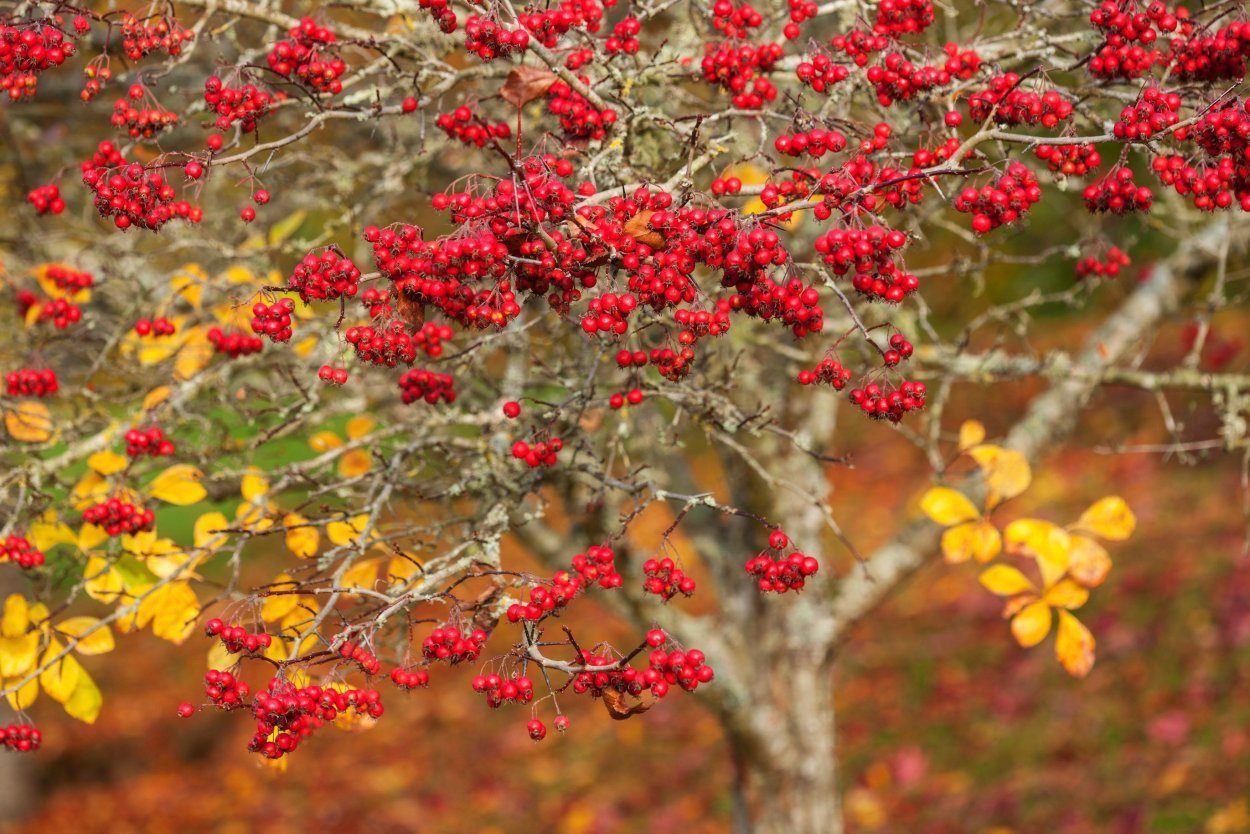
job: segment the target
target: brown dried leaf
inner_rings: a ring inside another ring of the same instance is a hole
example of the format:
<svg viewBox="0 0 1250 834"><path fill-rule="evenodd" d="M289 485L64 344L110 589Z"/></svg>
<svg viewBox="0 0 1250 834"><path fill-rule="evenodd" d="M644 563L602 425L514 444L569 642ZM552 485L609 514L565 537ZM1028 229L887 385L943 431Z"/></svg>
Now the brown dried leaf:
<svg viewBox="0 0 1250 834"><path fill-rule="evenodd" d="M548 69L522 65L510 71L500 92L501 98L519 107L542 96L557 81L557 76Z"/></svg>
<svg viewBox="0 0 1250 834"><path fill-rule="evenodd" d="M396 313L400 319L416 327L421 326L425 320L424 305L420 302L409 297L406 293L401 291L397 297L395 307Z"/></svg>
<svg viewBox="0 0 1250 834"><path fill-rule="evenodd" d="M640 702L631 706L624 703L626 694L610 688L603 691L602 699L611 717L615 720L625 720L637 714L643 713L650 709L656 702L655 700Z"/></svg>
<svg viewBox="0 0 1250 834"><path fill-rule="evenodd" d="M639 242L654 249L663 246L665 238L657 232L651 230L648 224L654 212L649 210L643 210L626 222L624 232Z"/></svg>

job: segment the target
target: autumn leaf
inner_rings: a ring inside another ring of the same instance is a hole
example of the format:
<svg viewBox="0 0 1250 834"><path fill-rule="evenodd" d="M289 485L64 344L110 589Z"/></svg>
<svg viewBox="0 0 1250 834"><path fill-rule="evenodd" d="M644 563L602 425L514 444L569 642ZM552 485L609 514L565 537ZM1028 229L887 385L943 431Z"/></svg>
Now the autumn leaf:
<svg viewBox="0 0 1250 834"><path fill-rule="evenodd" d="M1071 614L1062 610L1059 613L1059 623L1056 642L1056 657L1068 672L1075 677L1085 677L1092 668L1095 661L1095 640L1090 631Z"/></svg>
<svg viewBox="0 0 1250 834"><path fill-rule="evenodd" d="M136 624L141 628L151 622L153 635L177 644L183 642L190 634L200 610L198 599L186 581L174 581L155 588L140 603Z"/></svg>
<svg viewBox="0 0 1250 834"><path fill-rule="evenodd" d="M229 534L223 531L229 529L230 523L222 512L215 511L201 515L196 519L193 530L193 540L195 548L213 551L225 545Z"/></svg>
<svg viewBox="0 0 1250 834"><path fill-rule="evenodd" d="M253 501L267 494L270 490L270 486L268 480L256 470L251 470L241 479L241 493L243 498L248 501Z"/></svg>
<svg viewBox="0 0 1250 834"><path fill-rule="evenodd" d="M207 491L199 482L204 474L189 464L176 464L161 472L148 488L148 494L163 501L180 506L186 506L197 503L207 496Z"/></svg>
<svg viewBox="0 0 1250 834"><path fill-rule="evenodd" d="M508 74L499 94L501 98L519 108L544 95L557 80L557 76L549 70L528 65L521 65L512 69Z"/></svg>
<svg viewBox="0 0 1250 834"><path fill-rule="evenodd" d="M602 699L609 714L614 720L623 720L648 711L658 700L643 701L632 705L625 705L626 694L617 690L609 687L603 690Z"/></svg>
<svg viewBox="0 0 1250 834"><path fill-rule="evenodd" d="M1073 534L1070 538L1071 547L1069 552L1070 560L1068 571L1073 578L1087 588L1093 588L1102 584L1111 569L1112 561L1106 549L1099 543L1087 537Z"/></svg>
<svg viewBox="0 0 1250 834"><path fill-rule="evenodd" d="M38 677L33 677L17 690L8 694L7 699L12 708L19 711L27 709L35 702L40 691ZM0 681L0 685L5 689L9 689L18 683L18 679Z"/></svg>
<svg viewBox="0 0 1250 834"><path fill-rule="evenodd" d="M31 443L43 443L52 437L53 420L46 405L37 401L24 401L16 404L4 413L4 422L9 435L18 442Z"/></svg>
<svg viewBox="0 0 1250 834"><path fill-rule="evenodd" d="M1009 552L1034 558L1042 574L1043 584L1048 587L1054 584L1067 570L1070 563L1071 539L1067 532L1053 523L1043 520L1026 518L1013 521L1004 531L1004 541Z"/></svg>
<svg viewBox="0 0 1250 834"><path fill-rule="evenodd" d="M314 452L321 453L343 446L343 441L339 436L332 432L323 430L312 435L309 439L309 446Z"/></svg>
<svg viewBox="0 0 1250 834"><path fill-rule="evenodd" d="M1011 622L1011 631L1020 646L1027 648L1038 644L1045 638L1051 629L1052 621L1052 615L1050 606L1040 600L1026 606L1014 615Z"/></svg>
<svg viewBox="0 0 1250 834"><path fill-rule="evenodd" d="M343 454L338 463L338 473L344 477L356 477L368 473L372 468L373 460L369 453L362 449L353 449Z"/></svg>
<svg viewBox="0 0 1250 834"><path fill-rule="evenodd" d="M356 516L348 521L337 521L329 523L326 529L327 535L333 544L340 546L355 542L368 525L369 519L369 514L362 514Z"/></svg>
<svg viewBox="0 0 1250 834"><path fill-rule="evenodd" d="M69 654L56 658L65 649L60 642L54 639L49 641L43 657L39 680L42 688L50 697L60 703L64 703L69 699L77 685L81 668L77 660Z"/></svg>
<svg viewBox="0 0 1250 834"><path fill-rule="evenodd" d="M124 582L121 575L108 560L101 556L91 555L88 560L83 572L84 582L84 591L93 599L106 604L111 604L119 601L124 591Z"/></svg>
<svg viewBox="0 0 1250 834"><path fill-rule="evenodd" d="M1073 527L1111 541L1126 540L1135 530L1136 518L1124 500L1117 496L1108 496L1098 501L1083 513Z"/></svg>
<svg viewBox="0 0 1250 834"><path fill-rule="evenodd" d="M108 625L102 623L98 618L87 616L78 616L64 620L55 627L59 633L78 639L73 650L82 655L96 655L108 653L114 649L115 645L112 633Z"/></svg>
<svg viewBox="0 0 1250 834"><path fill-rule="evenodd" d="M103 450L90 456L87 461L89 467L100 475L106 477L122 471L129 465L129 459L124 456L109 450Z"/></svg>
<svg viewBox="0 0 1250 834"><path fill-rule="evenodd" d="M1005 565L995 565L982 572L979 578L980 583L994 594L1001 596L1010 596L1023 593L1031 593L1036 594L1037 590L1033 583L1018 569Z"/></svg>
<svg viewBox="0 0 1250 834"><path fill-rule="evenodd" d="M1028 462L1024 455L1017 451L991 445L979 445L968 450L968 454L975 460L984 473L987 490L986 508L993 508L1004 501L1017 496L1025 491L1031 482L1031 470Z"/></svg>
<svg viewBox="0 0 1250 834"><path fill-rule="evenodd" d="M310 558L316 554L319 548L320 540L320 534L317 528L309 524L307 519L297 514L287 514L283 519L283 526L287 528L285 534L285 542L288 549L296 556L300 558Z"/></svg>
<svg viewBox="0 0 1250 834"><path fill-rule="evenodd" d="M348 438L355 440L365 437L376 425L376 421L367 415L362 415L353 416L348 422L345 429Z"/></svg>
<svg viewBox="0 0 1250 834"><path fill-rule="evenodd" d="M63 704L65 711L72 717L89 724L94 723L98 716L102 705L102 696L95 682L88 674L85 669L80 669L76 686L68 699Z"/></svg>
<svg viewBox="0 0 1250 834"><path fill-rule="evenodd" d="M961 563L971 558L980 563L990 562L1002 551L1002 538L997 528L988 521L979 520L954 526L944 531L941 541L941 547L945 560L949 563Z"/></svg>
<svg viewBox="0 0 1250 834"><path fill-rule="evenodd" d="M921 508L931 520L944 526L954 525L980 518L980 514L976 507L962 494L952 489L944 487L934 487L927 491L921 501Z"/></svg>
<svg viewBox="0 0 1250 834"><path fill-rule="evenodd" d="M986 435L985 427L979 421L973 420L967 420L961 425L959 435L959 447L960 451L966 451L982 443Z"/></svg>

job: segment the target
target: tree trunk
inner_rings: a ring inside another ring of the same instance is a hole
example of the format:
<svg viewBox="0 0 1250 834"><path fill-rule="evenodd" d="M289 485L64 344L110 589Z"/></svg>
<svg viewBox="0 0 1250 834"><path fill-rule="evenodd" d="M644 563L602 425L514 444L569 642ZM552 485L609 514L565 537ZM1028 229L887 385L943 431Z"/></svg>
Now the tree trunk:
<svg viewBox="0 0 1250 834"><path fill-rule="evenodd" d="M834 708L831 687L831 664L807 650L771 654L767 668L759 668L748 689L750 700L733 716L725 716L736 775L736 834L840 834L842 827L836 770Z"/></svg>

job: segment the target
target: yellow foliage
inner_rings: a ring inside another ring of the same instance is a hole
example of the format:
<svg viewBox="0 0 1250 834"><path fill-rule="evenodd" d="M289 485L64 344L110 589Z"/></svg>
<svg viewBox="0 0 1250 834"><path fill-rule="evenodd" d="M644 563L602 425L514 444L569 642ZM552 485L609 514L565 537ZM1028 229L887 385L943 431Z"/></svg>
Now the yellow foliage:
<svg viewBox="0 0 1250 834"><path fill-rule="evenodd" d="M161 472L147 489L149 495L172 504L183 506L195 504L207 496L207 491L199 482L204 473L189 464L176 464Z"/></svg>
<svg viewBox="0 0 1250 834"><path fill-rule="evenodd" d="M39 678L42 689L53 699L62 704L69 699L78 683L81 666L71 653L57 659L57 655L64 651L64 647L56 639L50 641L43 656L42 669Z"/></svg>
<svg viewBox="0 0 1250 834"><path fill-rule="evenodd" d="M50 440L52 436L53 423L51 415L46 405L37 401L23 401L15 404L5 411L4 420L7 431L14 440L25 443L41 443Z"/></svg>
<svg viewBox="0 0 1250 834"><path fill-rule="evenodd" d="M190 635L200 608L197 597L186 581L173 581L154 589L140 603L136 623L140 629L151 622L153 634L174 643L181 643Z"/></svg>
<svg viewBox="0 0 1250 834"><path fill-rule="evenodd" d="M85 669L80 669L76 686L69 698L63 704L65 711L72 717L89 724L94 723L98 716L102 705L102 696L95 682L88 674Z"/></svg>
<svg viewBox="0 0 1250 834"><path fill-rule="evenodd" d="M952 489L944 487L934 487L926 492L921 501L921 508L932 521L947 527L980 518L980 513L972 502L962 494Z"/></svg>
<svg viewBox="0 0 1250 834"><path fill-rule="evenodd" d="M1059 624L1056 642L1056 657L1068 672L1075 677L1085 677L1091 669L1095 661L1095 639L1089 630L1072 615L1066 611L1059 610Z"/></svg>
<svg viewBox="0 0 1250 834"><path fill-rule="evenodd" d="M968 450L968 454L975 460L984 473L987 492L986 509L992 509L1004 501L1017 496L1025 491L1031 482L1031 469L1027 460L1023 454L1017 451L991 445L977 445Z"/></svg>
<svg viewBox="0 0 1250 834"><path fill-rule="evenodd" d="M1118 541L1127 539L1135 529L1136 521L1134 514L1123 499L1117 496L1108 496L1098 501L1083 513L1073 527L1078 530L1088 532L1107 540Z"/></svg>
<svg viewBox="0 0 1250 834"><path fill-rule="evenodd" d="M961 563L971 558L980 563L986 563L996 557L1002 551L1002 542L1001 535L996 527L986 519L954 526L944 531L941 541L941 547L944 557L948 563Z"/></svg>
<svg viewBox="0 0 1250 834"><path fill-rule="evenodd" d="M87 461L89 467L101 476L113 475L126 469L129 464L129 459L122 455L109 450L103 450L90 456Z"/></svg>
<svg viewBox="0 0 1250 834"><path fill-rule="evenodd" d="M283 518L283 524L287 529L285 533L285 542L288 549L299 558L309 558L317 554L320 542L320 534L317 528L308 524L308 520L298 514L290 513Z"/></svg>
<svg viewBox="0 0 1250 834"><path fill-rule="evenodd" d="M98 618L87 616L78 616L67 619L56 625L55 630L62 634L78 640L73 650L83 655L96 655L108 653L114 649L115 645L113 635L108 625L102 623Z"/></svg>

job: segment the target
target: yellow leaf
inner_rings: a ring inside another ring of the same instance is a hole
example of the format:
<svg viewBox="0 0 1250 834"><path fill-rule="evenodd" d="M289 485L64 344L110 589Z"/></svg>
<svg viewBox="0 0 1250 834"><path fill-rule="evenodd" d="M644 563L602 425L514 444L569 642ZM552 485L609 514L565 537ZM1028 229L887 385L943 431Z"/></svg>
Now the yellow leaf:
<svg viewBox="0 0 1250 834"><path fill-rule="evenodd" d="M241 487L241 492L244 499L248 501L254 501L255 499L268 493L270 488L270 482L255 470L251 470L242 478Z"/></svg>
<svg viewBox="0 0 1250 834"><path fill-rule="evenodd" d="M88 553L104 542L109 538L107 531L102 526L91 524L83 524L76 540L77 545L83 553Z"/></svg>
<svg viewBox="0 0 1250 834"><path fill-rule="evenodd" d="M40 443L49 440L52 436L53 421L47 406L37 401L21 401L5 412L4 419L7 431L14 440L27 443Z"/></svg>
<svg viewBox="0 0 1250 834"><path fill-rule="evenodd" d="M81 670L78 679L77 685L69 698L64 704L65 711L72 717L89 724L94 723L98 716L102 705L102 695L98 687L85 670Z"/></svg>
<svg viewBox="0 0 1250 834"><path fill-rule="evenodd" d="M1068 672L1075 677L1085 677L1092 668L1095 661L1095 640L1089 630L1072 615L1066 611L1060 610L1056 642L1056 657Z"/></svg>
<svg viewBox="0 0 1250 834"><path fill-rule="evenodd" d="M323 430L316 433L309 438L309 444L314 452L321 453L343 446L343 440L333 432Z"/></svg>
<svg viewBox="0 0 1250 834"><path fill-rule="evenodd" d="M312 526L301 526L308 524L308 520L297 514L292 513L285 516L283 520L283 525L288 528L285 533L285 542L288 549L299 558L309 558L317 554L320 542L320 535L318 529Z"/></svg>
<svg viewBox="0 0 1250 834"><path fill-rule="evenodd" d="M244 500L236 508L235 517L236 515L235 526L254 532L260 532L273 526L274 522L268 514L276 511L275 505L271 502L265 502L263 507Z"/></svg>
<svg viewBox="0 0 1250 834"><path fill-rule="evenodd" d="M198 469L187 464L174 464L159 474L148 488L149 495L172 504L183 506L194 504L206 497L207 491L198 481L204 476Z"/></svg>
<svg viewBox="0 0 1250 834"><path fill-rule="evenodd" d="M371 456L365 451L361 449L353 449L345 453L340 459L338 465L338 473L345 477L355 477L365 474L370 471L373 462Z"/></svg>
<svg viewBox="0 0 1250 834"><path fill-rule="evenodd" d="M182 296L192 307L199 309L202 303L203 288L202 283L207 280L207 276L196 267L198 274L193 273L173 276L170 280L169 284L174 293ZM184 266L184 271L190 272L188 268Z"/></svg>
<svg viewBox="0 0 1250 834"><path fill-rule="evenodd" d="M1041 642L1051 630L1052 620L1051 608L1044 602L1039 601L1026 606L1013 617L1011 624L1011 632L1021 647L1031 647Z"/></svg>
<svg viewBox="0 0 1250 834"><path fill-rule="evenodd" d="M154 343L144 341L138 342L141 346L138 352L137 359L140 365L145 366L157 364L169 358L185 344L186 338L172 337L166 337Z"/></svg>
<svg viewBox="0 0 1250 834"><path fill-rule="evenodd" d="M270 229L268 237L270 245L275 245L283 242L295 234L307 216L307 212L300 209L273 225Z"/></svg>
<svg viewBox="0 0 1250 834"><path fill-rule="evenodd" d="M373 590L378 581L378 572L382 564L382 559L371 558L363 560L355 564L344 573L341 581L344 588L361 588Z"/></svg>
<svg viewBox="0 0 1250 834"><path fill-rule="evenodd" d="M10 636L0 637L0 677L16 677L23 676L34 668L37 658L39 643L39 632L33 632L17 636Z"/></svg>
<svg viewBox="0 0 1250 834"><path fill-rule="evenodd" d="M363 437L369 433L376 425L376 421L366 415L357 415L349 420L345 430L348 438L353 439L358 439Z"/></svg>
<svg viewBox="0 0 1250 834"><path fill-rule="evenodd" d="M1041 572L1044 586L1050 587L1066 572L1070 562L1070 536L1065 530L1047 521L1027 518L1014 521L1004 530L1005 543L1009 552L1025 555L1035 559Z"/></svg>
<svg viewBox="0 0 1250 834"><path fill-rule="evenodd" d="M397 557L391 558L388 570L388 578L392 585L405 583L422 570L422 564L412 557Z"/></svg>
<svg viewBox="0 0 1250 834"><path fill-rule="evenodd" d="M213 642L207 657L207 669L226 670L236 665L242 656L241 652L235 653L229 652L221 641L218 640Z"/></svg>
<svg viewBox="0 0 1250 834"><path fill-rule="evenodd" d="M102 476L108 476L124 470L129 464L129 459L122 455L108 450L103 450L90 456L87 462L89 467Z"/></svg>
<svg viewBox="0 0 1250 834"><path fill-rule="evenodd" d="M961 425L959 435L959 447L960 451L966 451L979 444L983 441L986 435L985 427L979 421L973 420L967 420Z"/></svg>
<svg viewBox="0 0 1250 834"><path fill-rule="evenodd" d="M90 556L84 571L84 590L92 598L103 603L110 604L118 601L124 589L124 583L120 574L105 558L98 556Z"/></svg>
<svg viewBox="0 0 1250 834"><path fill-rule="evenodd" d="M8 596L5 601L2 618L0 616L0 635L7 637L17 637L25 634L31 621L28 602L24 596L15 593Z"/></svg>
<svg viewBox="0 0 1250 834"><path fill-rule="evenodd" d="M208 328L198 325L187 332L185 341L175 358L174 369L175 377L180 380L190 379L209 365L213 359L214 351L212 344L208 341Z"/></svg>
<svg viewBox="0 0 1250 834"><path fill-rule="evenodd" d="M143 399L142 407L145 412L150 412L170 397L172 390L169 386L158 386L150 391Z"/></svg>
<svg viewBox="0 0 1250 834"><path fill-rule="evenodd" d="M299 606L299 594L288 593L296 588L295 584L287 574L280 574L266 590L271 592L265 599L261 613L262 619L268 622L278 622ZM276 591L283 593L271 593Z"/></svg>
<svg viewBox="0 0 1250 834"><path fill-rule="evenodd" d="M927 491L921 501L921 508L930 519L939 524L947 526L978 519L980 514L976 507L962 494L952 489L944 487L934 487Z"/></svg>
<svg viewBox="0 0 1250 834"><path fill-rule="evenodd" d="M301 340L293 345L292 349L298 358L306 358L310 355L317 345L319 341L318 337L314 336L310 336Z"/></svg>
<svg viewBox="0 0 1250 834"><path fill-rule="evenodd" d="M991 567L982 572L979 578L980 583L994 594L1001 596L1011 596L1027 592L1036 593L1036 589L1032 582L1018 569L1002 564Z"/></svg>
<svg viewBox="0 0 1250 834"><path fill-rule="evenodd" d="M193 541L196 548L213 551L223 546L228 539L228 533L222 532L231 526L225 515L220 512L214 511L199 516L194 525Z"/></svg>
<svg viewBox="0 0 1250 834"><path fill-rule="evenodd" d="M1127 539L1135 530L1136 522L1135 516L1124 500L1117 496L1108 496L1098 501L1083 513L1079 520L1073 526L1077 529L1091 533L1105 539L1115 541Z"/></svg>
<svg viewBox="0 0 1250 834"><path fill-rule="evenodd" d="M1071 542L1069 572L1074 579L1087 588L1093 588L1102 584L1113 565L1111 559L1105 548L1095 540L1079 535L1073 535L1069 538Z"/></svg>
<svg viewBox="0 0 1250 834"><path fill-rule="evenodd" d="M245 268L240 266L232 266L224 274L225 279L230 283L241 284L252 283L256 281L256 277L252 272Z"/></svg>
<svg viewBox="0 0 1250 834"><path fill-rule="evenodd" d="M196 595L186 581L176 581L157 588L147 595L139 605L138 624L140 628L151 621L153 635L177 644L184 641L191 633L200 608Z"/></svg>
<svg viewBox="0 0 1250 834"><path fill-rule="evenodd" d="M94 471L88 471L73 487L70 494L70 499L75 509L82 510L108 497L110 490L110 484Z"/></svg>
<svg viewBox="0 0 1250 834"><path fill-rule="evenodd" d="M72 694L78 682L81 666L73 656L68 654L59 659L53 659L65 648L53 638L45 651L42 664L43 668L39 677L41 686L48 695L59 703L65 703Z"/></svg>
<svg viewBox="0 0 1250 834"><path fill-rule="evenodd" d="M107 624L102 624L98 618L87 616L77 616L65 620L55 626L59 633L78 639L73 649L81 655L96 655L108 653L114 649L115 645L111 630Z"/></svg>
<svg viewBox="0 0 1250 834"><path fill-rule="evenodd" d="M77 545L78 539L71 528L60 522L54 520L45 522L39 522L29 527L28 536L36 548L45 552L59 544L66 544Z"/></svg>
<svg viewBox="0 0 1250 834"><path fill-rule="evenodd" d="M987 508L991 508L1024 492L1031 482L1031 470L1027 459L1020 452L991 445L979 445L967 450L984 472L987 489Z"/></svg>
<svg viewBox="0 0 1250 834"><path fill-rule="evenodd" d="M1000 533L992 523L983 520L957 525L944 531L941 542L942 551L947 563L962 563L973 557L980 564L991 560L1001 552L1002 542Z"/></svg>
<svg viewBox="0 0 1250 834"><path fill-rule="evenodd" d="M1073 610L1081 607L1088 600L1089 591L1073 579L1064 579L1047 589L1043 597L1044 601L1053 607Z"/></svg>
<svg viewBox="0 0 1250 834"><path fill-rule="evenodd" d="M19 711L28 709L36 700L39 693L38 677L34 677L15 692L10 692L7 696L7 700L12 708ZM19 680L15 679L2 682L5 689L17 684Z"/></svg>
<svg viewBox="0 0 1250 834"><path fill-rule="evenodd" d="M342 521L331 522L327 526L326 530L328 538L336 545L342 546L356 541L369 522L369 514L358 515L346 522Z"/></svg>

